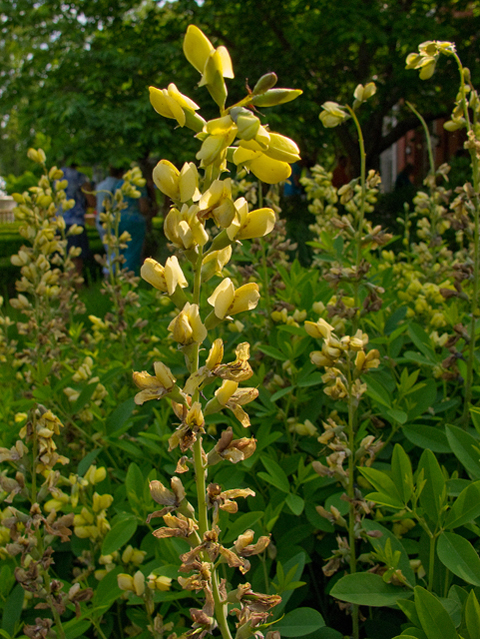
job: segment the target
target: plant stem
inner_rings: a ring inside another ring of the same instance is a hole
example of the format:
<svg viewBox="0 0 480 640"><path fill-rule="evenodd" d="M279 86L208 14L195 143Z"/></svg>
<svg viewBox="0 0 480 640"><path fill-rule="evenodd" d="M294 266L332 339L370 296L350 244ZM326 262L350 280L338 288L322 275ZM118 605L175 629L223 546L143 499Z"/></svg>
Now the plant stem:
<svg viewBox="0 0 480 640"><path fill-rule="evenodd" d="M433 588L434 571L435 555L435 545L436 539L435 535L431 534L430 539L429 567L428 586L428 591L432 592Z"/></svg>
<svg viewBox="0 0 480 640"><path fill-rule="evenodd" d="M193 446L193 461L197 499L198 532L201 541L203 541L204 533L209 530L208 514L206 500L206 468L204 464L204 453L201 436L198 436ZM222 638L228 639L232 638L226 617L227 613L227 605L222 602L218 586L218 577L216 568L212 565L211 575L212 587L212 592L215 604L215 613L216 619L222 633ZM200 302L201 278L201 270L203 255L201 247L199 253L194 270L194 279L193 302L199 306ZM199 370L199 345L197 342L189 356L189 368L191 374ZM198 401L199 395L198 389L193 396L192 402Z"/></svg>
<svg viewBox="0 0 480 640"><path fill-rule="evenodd" d="M350 454L348 460L348 478L347 493L349 500L349 520L348 525L350 556L350 574L356 574L356 550L355 527L355 506L354 502L355 496L355 457L354 453L355 447L355 442L356 414L354 402L351 392L352 386L350 360L347 363L347 369L349 396L348 405L348 432L349 448ZM352 614L353 638L359 638L359 606L354 604L352 610Z"/></svg>
<svg viewBox="0 0 480 640"><path fill-rule="evenodd" d="M356 278L354 284L354 306L359 309L359 287L358 274L362 256L362 238L365 213L366 199L366 155L363 135L361 127L355 112L348 104L347 108L353 119L357 130L360 153L360 157L361 175L360 174L361 188L360 213L357 219L357 227L355 235L356 249ZM358 323L358 312L354 319L354 330L356 330Z"/></svg>
<svg viewBox="0 0 480 640"><path fill-rule="evenodd" d="M465 393L464 408L461 420L461 425L466 428L469 421L469 407L472 395L473 369L475 355L476 335L476 320L478 305L480 270L480 206L479 195L480 187L479 164L477 154L475 148L469 147L471 162L474 192L473 202L474 224L474 259L473 282L473 292L470 304L471 318L469 337L470 336L467 364L467 373L465 385ZM465 82L462 64L457 54L453 53L459 69L461 85L460 89L462 97L462 103L468 136L472 135L472 125L471 125L466 97Z"/></svg>

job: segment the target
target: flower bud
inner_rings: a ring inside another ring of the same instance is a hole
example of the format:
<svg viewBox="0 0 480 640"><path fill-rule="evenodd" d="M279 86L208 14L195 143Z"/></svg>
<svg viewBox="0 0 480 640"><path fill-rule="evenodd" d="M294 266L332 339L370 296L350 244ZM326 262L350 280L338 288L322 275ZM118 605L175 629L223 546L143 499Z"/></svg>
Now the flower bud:
<svg viewBox="0 0 480 640"><path fill-rule="evenodd" d="M254 87L252 94L256 96L263 94L274 87L278 80L277 76L273 71L262 76L257 82Z"/></svg>
<svg viewBox="0 0 480 640"><path fill-rule="evenodd" d="M255 95L252 99L252 104L258 107L269 107L287 103L294 100L304 92L300 90L286 89L280 88L278 89L271 89L260 95Z"/></svg>

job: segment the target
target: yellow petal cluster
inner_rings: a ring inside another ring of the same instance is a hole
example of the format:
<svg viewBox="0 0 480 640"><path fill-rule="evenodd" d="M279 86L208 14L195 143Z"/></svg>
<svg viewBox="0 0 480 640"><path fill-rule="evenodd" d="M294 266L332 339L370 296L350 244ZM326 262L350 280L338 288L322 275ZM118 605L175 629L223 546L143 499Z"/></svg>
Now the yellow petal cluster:
<svg viewBox="0 0 480 640"><path fill-rule="evenodd" d="M164 267L155 260L151 258L147 258L141 268L141 277L147 282L160 291L168 293L168 295L173 295L178 285L182 288L188 287L188 282L185 277L182 270L177 257L173 256L168 258Z"/></svg>
<svg viewBox="0 0 480 640"><path fill-rule="evenodd" d="M216 288L212 294L208 299L208 303L214 307L214 312L217 318L223 319L228 315L234 315L241 312L253 309L257 306L260 297L259 288L256 283L247 283L236 290L230 278L225 278Z"/></svg>

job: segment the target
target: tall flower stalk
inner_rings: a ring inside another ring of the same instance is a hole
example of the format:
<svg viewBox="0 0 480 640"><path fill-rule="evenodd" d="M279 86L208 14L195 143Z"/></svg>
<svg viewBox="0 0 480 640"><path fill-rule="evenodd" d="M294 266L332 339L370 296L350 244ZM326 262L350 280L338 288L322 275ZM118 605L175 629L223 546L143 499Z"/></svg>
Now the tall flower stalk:
<svg viewBox="0 0 480 640"><path fill-rule="evenodd" d="M189 26L184 41L184 55L201 75L200 86L205 86L219 109L219 117L207 122L197 113L200 107L171 84L165 89L150 88L151 104L159 114L193 130L202 145L196 156L199 166L189 161L180 170L169 160L161 160L152 172L155 184L173 203L165 219L164 231L174 253L163 265L148 257L143 266L140 275L176 305L176 314L168 327L172 337L184 355L187 374L180 384L167 366L160 362L154 363L154 376L145 371L134 373L134 381L140 390L135 399L138 405L150 400L168 399L178 419L177 427L169 439L170 451L179 447L181 455L169 489L156 480L150 483L152 498L163 507L149 518L163 517L164 525L153 532L157 538L180 537L189 542L190 550L180 556L179 581L184 589L205 593L203 608L190 610L194 625L188 637L203 637L218 627L224 639L233 636L226 616L230 613L236 616L236 637L263 637L259 627L267 620L271 608L280 601L279 596L254 593L248 582L229 592L225 578L219 579L218 566L223 562L245 574L250 567L249 556L262 553L270 542L269 536L261 536L254 544L254 531L247 530L228 548L222 545L219 523L220 512L237 513L237 499L255 495L250 488L223 490L219 484L208 481L209 468L221 462L236 464L255 453L255 437L235 437L232 426L226 427L215 444L208 448L203 438L207 416L229 410L244 429L251 425L244 407L258 396L257 388L239 386L254 374L249 363L250 345L245 342L237 345L234 361L224 363L224 346L221 338L215 337L216 327L233 316L256 309L260 296L259 284L251 281L239 286L222 272L232 257L232 248L242 240L265 237L275 227L276 213L266 206L251 212L245 197L233 199L231 179L223 177L229 162L270 185L285 180L291 173L290 164L300 159L298 147L292 140L269 130L254 113L256 106L264 108L294 100L302 91L287 89L274 89L277 79L274 73L264 75L245 97L230 107L226 106L227 90L224 79L234 77L231 61L225 46L216 48L198 28ZM195 481L195 496L192 504L187 497L180 475L193 470ZM190 263L189 269L182 269L183 262ZM208 355L203 345L209 344Z"/></svg>
<svg viewBox="0 0 480 640"><path fill-rule="evenodd" d="M455 44L450 42L434 41L428 41L419 45L418 52L409 54L406 60L406 69L419 69L421 80L427 80L434 74L437 63L441 55L453 56L458 68L460 77L460 87L451 117L443 126L449 131L455 131L461 129L466 129L467 137L465 148L469 151L471 162L473 189L467 189L464 205L473 218L473 258L472 293L469 302L470 323L463 412L460 422L465 428L468 424L472 391L473 376L476 342L476 327L479 309L478 304L480 269L480 178L479 167L480 145L479 125L480 103L478 94L471 84L471 77L469 69L464 67L456 51Z"/></svg>

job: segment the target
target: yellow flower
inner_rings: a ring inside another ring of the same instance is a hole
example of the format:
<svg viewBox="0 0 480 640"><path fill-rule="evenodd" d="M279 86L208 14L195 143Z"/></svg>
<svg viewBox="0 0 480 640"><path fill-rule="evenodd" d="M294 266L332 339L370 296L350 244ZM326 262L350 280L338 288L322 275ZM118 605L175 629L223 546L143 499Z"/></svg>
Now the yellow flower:
<svg viewBox="0 0 480 640"><path fill-rule="evenodd" d="M291 167L287 162L279 161L267 156L261 151L256 151L242 147L238 147L233 154L233 160L236 165L240 165L251 172L260 180L268 184L275 184L287 180L291 174Z"/></svg>
<svg viewBox="0 0 480 640"><path fill-rule="evenodd" d="M214 180L208 190L203 194L198 203L200 209L198 214L200 218L205 220L210 218L214 219L216 225L223 228L227 228L233 221L236 212L234 203L232 199L231 190L231 178L223 180L218 179Z"/></svg>
<svg viewBox="0 0 480 640"><path fill-rule="evenodd" d="M209 40L200 29L193 25L190 25L187 30L184 41L183 50L187 59L197 70L202 76L199 86L206 85L210 93L217 104L222 107L224 105L227 93L223 78L233 78L234 76L230 56L226 48L222 46L215 49Z"/></svg>
<svg viewBox="0 0 480 640"><path fill-rule="evenodd" d="M168 328L172 332L174 340L183 345L188 345L195 342L202 343L207 336L207 331L201 320L198 305L187 302L181 312L173 319Z"/></svg>
<svg viewBox="0 0 480 640"><path fill-rule="evenodd" d="M191 199L198 200L200 196L198 188L198 174L197 169L194 163L185 163L180 171L171 163L167 160L161 160L156 166L153 171L153 179L156 185L162 192L173 200L184 203Z"/></svg>
<svg viewBox="0 0 480 640"><path fill-rule="evenodd" d="M176 256L173 256L168 258L164 267L155 260L151 258L147 258L141 268L141 277L150 284L160 291L169 293L167 294L172 296L177 287L185 288L188 284Z"/></svg>
<svg viewBox="0 0 480 640"><path fill-rule="evenodd" d="M185 204L180 211L176 208L172 208L167 215L164 225L164 231L167 238L176 246L187 250L192 248L196 245L203 246L207 243L209 236L203 224L198 218L199 207L196 204L189 207Z"/></svg>
<svg viewBox="0 0 480 640"><path fill-rule="evenodd" d="M235 201L236 216L226 231L230 240L237 240L257 238L265 236L273 230L276 220L276 216L273 210L269 208L265 208L249 211L248 202L242 197Z"/></svg>
<svg viewBox="0 0 480 640"><path fill-rule="evenodd" d="M154 574L150 574L148 577L148 586L151 590L166 591L170 590L172 581L172 578L164 576L157 576Z"/></svg>
<svg viewBox="0 0 480 640"><path fill-rule="evenodd" d="M325 319L320 318L316 324L310 321L306 321L304 326L307 333L311 336L317 339L323 338L324 339L329 340L332 332L334 331L334 327L324 320Z"/></svg>
<svg viewBox="0 0 480 640"><path fill-rule="evenodd" d="M195 111L199 109L199 106L189 98L179 92L175 84L171 83L167 89L158 89L153 86L149 87L150 97L151 104L157 112L164 117L176 120L181 127L186 126L198 132L202 129L205 122Z"/></svg>
<svg viewBox="0 0 480 640"><path fill-rule="evenodd" d="M160 399L169 393L174 389L176 380L168 367L160 362L154 362L155 375L153 376L147 373L146 371L133 373L133 381L141 390L135 397L135 403L140 405L149 400L156 399Z"/></svg>
<svg viewBox="0 0 480 640"><path fill-rule="evenodd" d="M223 319L227 316L253 309L257 306L260 297L259 288L256 283L249 283L242 286L236 290L232 282L229 278L225 278L217 287L208 299L208 303L214 307L214 312L217 318Z"/></svg>
<svg viewBox="0 0 480 640"><path fill-rule="evenodd" d="M233 142L237 133L237 127L229 115L209 121L205 126L202 133L198 135L203 141L201 148L196 154L196 158L201 161L201 166L204 167L213 164L221 168L226 168L225 162L227 149Z"/></svg>

